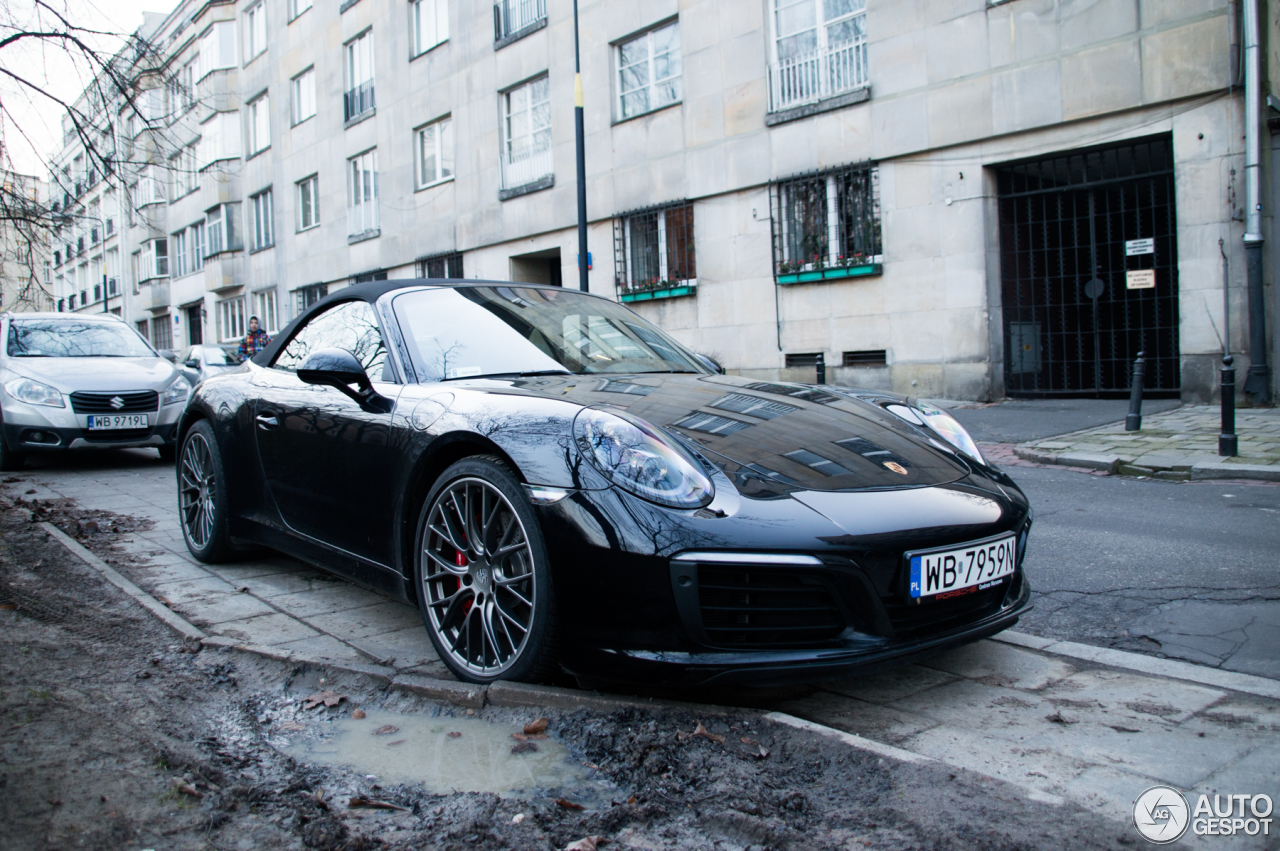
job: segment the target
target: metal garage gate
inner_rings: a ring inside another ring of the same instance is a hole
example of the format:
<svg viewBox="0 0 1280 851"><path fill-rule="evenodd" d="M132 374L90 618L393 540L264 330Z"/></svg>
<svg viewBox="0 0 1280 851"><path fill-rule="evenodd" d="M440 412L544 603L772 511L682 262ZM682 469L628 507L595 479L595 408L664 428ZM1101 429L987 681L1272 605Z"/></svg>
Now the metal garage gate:
<svg viewBox="0 0 1280 851"><path fill-rule="evenodd" d="M1154 394L1175 395L1180 388L1176 227L1171 136L1163 135L1122 144L1075 151L1040 160L1011 163L997 168L1001 248L1006 392L1012 396L1117 396L1128 392L1132 364L1139 351L1146 351L1145 387Z"/></svg>

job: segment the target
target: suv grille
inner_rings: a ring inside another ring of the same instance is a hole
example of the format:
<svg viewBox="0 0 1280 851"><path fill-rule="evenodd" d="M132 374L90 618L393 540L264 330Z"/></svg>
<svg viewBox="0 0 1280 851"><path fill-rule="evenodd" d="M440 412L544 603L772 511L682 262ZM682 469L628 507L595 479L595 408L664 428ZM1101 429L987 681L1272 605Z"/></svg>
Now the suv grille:
<svg viewBox="0 0 1280 851"><path fill-rule="evenodd" d="M152 412L158 409L158 392L153 390L124 392L95 392L79 391L69 394L74 412L86 414L121 414L147 412ZM118 398L122 404L118 407L112 401Z"/></svg>
<svg viewBox="0 0 1280 851"><path fill-rule="evenodd" d="M837 638L846 629L846 621L832 593L829 578L821 572L791 569L779 570L750 565L713 565L702 563L698 572L698 598L704 631L713 645L761 648L818 644Z"/></svg>

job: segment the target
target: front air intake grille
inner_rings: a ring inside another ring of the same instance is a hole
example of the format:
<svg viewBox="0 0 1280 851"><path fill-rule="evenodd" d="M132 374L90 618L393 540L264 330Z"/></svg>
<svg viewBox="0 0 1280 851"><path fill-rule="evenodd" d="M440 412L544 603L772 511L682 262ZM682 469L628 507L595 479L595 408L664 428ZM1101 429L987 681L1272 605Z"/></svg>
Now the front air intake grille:
<svg viewBox="0 0 1280 851"><path fill-rule="evenodd" d="M884 605L897 638L908 638L946 631L983 618L996 612L1008 588L1008 582L1002 582L994 587L943 600L930 600L917 604L885 600Z"/></svg>
<svg viewBox="0 0 1280 851"><path fill-rule="evenodd" d="M73 410L77 413L86 414L124 414L156 411L158 407L158 392L153 390L124 392L95 392L81 391L73 392L70 396Z"/></svg>
<svg viewBox="0 0 1280 851"><path fill-rule="evenodd" d="M108 444L118 442L142 440L152 436L152 428L143 429L123 429L96 431L84 431L83 436L86 441L94 443Z"/></svg>
<svg viewBox="0 0 1280 851"><path fill-rule="evenodd" d="M718 565L700 564L698 572L698 602L704 631L711 645L725 647L770 648L806 646L826 643L838 637L846 628L846 620L832 592L830 579L821 572L798 569L774 569L748 565Z"/></svg>

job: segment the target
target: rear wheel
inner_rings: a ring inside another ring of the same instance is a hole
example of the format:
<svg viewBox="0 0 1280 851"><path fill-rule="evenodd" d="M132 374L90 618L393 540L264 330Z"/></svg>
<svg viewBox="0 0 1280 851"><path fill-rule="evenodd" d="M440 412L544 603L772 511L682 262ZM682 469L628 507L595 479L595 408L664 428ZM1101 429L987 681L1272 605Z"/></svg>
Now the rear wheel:
<svg viewBox="0 0 1280 851"><path fill-rule="evenodd" d="M180 460L176 467L180 521L184 538L190 552L202 562L214 563L228 560L234 554L227 535L227 501L224 470L218 446L211 426L207 420L200 420L188 431L183 440Z"/></svg>
<svg viewBox="0 0 1280 851"><path fill-rule="evenodd" d="M420 517L415 558L415 583L421 614L431 639L443 662L463 681L487 683L497 680L544 681L557 673L553 592L546 551L539 526L519 481L498 458L478 455L455 463L441 476L429 494Z"/></svg>

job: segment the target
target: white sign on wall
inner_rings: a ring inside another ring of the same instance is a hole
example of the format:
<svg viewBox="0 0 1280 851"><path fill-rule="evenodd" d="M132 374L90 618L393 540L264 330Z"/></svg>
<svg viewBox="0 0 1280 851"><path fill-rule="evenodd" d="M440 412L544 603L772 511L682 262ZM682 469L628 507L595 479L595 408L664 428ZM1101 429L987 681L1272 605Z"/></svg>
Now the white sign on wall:
<svg viewBox="0 0 1280 851"><path fill-rule="evenodd" d="M1126 256L1134 256L1154 254L1154 238L1129 240L1125 242L1125 250Z"/></svg>

